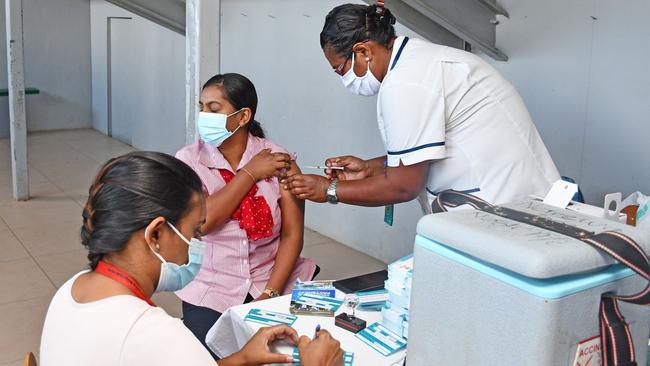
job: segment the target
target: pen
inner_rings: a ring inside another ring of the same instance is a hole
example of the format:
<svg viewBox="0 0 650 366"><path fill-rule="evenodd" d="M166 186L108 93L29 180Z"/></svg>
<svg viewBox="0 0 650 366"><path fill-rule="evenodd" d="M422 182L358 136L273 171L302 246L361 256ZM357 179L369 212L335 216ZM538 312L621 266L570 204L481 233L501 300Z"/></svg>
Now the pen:
<svg viewBox="0 0 650 366"><path fill-rule="evenodd" d="M312 338L316 339L320 330L321 330L321 327L319 323L316 327L314 335L314 337Z"/></svg>
<svg viewBox="0 0 650 366"><path fill-rule="evenodd" d="M337 166L330 167L316 166L305 166L305 168L316 169L322 170L326 169L337 170L343 170L346 168Z"/></svg>

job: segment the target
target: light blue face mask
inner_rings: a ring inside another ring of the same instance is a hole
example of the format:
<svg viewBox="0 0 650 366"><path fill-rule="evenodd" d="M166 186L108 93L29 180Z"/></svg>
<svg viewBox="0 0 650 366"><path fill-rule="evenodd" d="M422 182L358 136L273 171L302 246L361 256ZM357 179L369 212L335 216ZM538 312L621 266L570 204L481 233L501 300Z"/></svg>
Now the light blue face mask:
<svg viewBox="0 0 650 366"><path fill-rule="evenodd" d="M195 278L201 267L205 248L205 243L195 238L188 241L171 223L167 222L170 227L184 242L188 244L188 263L180 265L166 261L162 256L150 247L152 251L162 262L160 273L160 277L155 292L171 291L169 292L177 291L183 288Z"/></svg>
<svg viewBox="0 0 650 366"><path fill-rule="evenodd" d="M214 113L200 112L197 123L199 135L203 141L216 147L219 147L223 142L234 134L242 126L240 125L232 132L228 131L226 127L227 122L227 118L240 112L243 108L228 115L221 113Z"/></svg>

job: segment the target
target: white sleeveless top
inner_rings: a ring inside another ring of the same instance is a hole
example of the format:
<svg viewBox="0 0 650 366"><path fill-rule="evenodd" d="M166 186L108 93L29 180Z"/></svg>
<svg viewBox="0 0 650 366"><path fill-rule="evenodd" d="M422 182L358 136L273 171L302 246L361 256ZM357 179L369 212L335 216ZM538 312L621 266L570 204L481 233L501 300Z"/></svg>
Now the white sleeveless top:
<svg viewBox="0 0 650 366"><path fill-rule="evenodd" d="M179 319L170 316L163 309L151 306L137 297L126 295L115 296L88 303L78 303L72 298L71 287L77 277L88 271L82 271L71 278L58 290L51 302L46 317L41 342L39 365L44 366L64 365L69 366L82 366L171 365L217 365L209 353Z"/></svg>

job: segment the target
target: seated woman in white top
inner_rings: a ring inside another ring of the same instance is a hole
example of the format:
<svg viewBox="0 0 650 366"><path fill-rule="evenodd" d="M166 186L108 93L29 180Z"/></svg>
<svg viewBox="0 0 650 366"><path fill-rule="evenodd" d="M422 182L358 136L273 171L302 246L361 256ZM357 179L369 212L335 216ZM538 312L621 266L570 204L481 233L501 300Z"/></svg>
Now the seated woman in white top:
<svg viewBox="0 0 650 366"><path fill-rule="evenodd" d="M41 341L40 362L41 366L60 365L72 366L133 365L215 365L215 360L179 319L174 318L153 304L149 297L156 291L177 291L192 280L201 266L204 245L200 240L200 228L205 219L205 200L200 179L190 167L172 156L151 152L134 152L112 159L101 168L89 191L89 197L83 212L82 243L89 250L90 269L75 275L57 291L48 309ZM298 344L303 365L342 365L342 353L338 342L323 330L313 342L307 337L298 338L296 331L286 325L262 329L238 352L219 361L219 365L256 365L291 362L292 356L270 353L269 344L280 339Z"/></svg>

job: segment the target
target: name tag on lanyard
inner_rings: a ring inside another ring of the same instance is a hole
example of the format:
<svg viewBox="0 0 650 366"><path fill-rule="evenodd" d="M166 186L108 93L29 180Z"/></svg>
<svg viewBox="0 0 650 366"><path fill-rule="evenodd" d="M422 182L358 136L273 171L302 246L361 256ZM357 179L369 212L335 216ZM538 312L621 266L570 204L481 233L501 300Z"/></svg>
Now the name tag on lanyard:
<svg viewBox="0 0 650 366"><path fill-rule="evenodd" d="M394 204L390 204L385 206L384 218L384 222L389 226L393 226L394 208ZM386 171L387 167L387 160L385 160L384 163L384 168Z"/></svg>
<svg viewBox="0 0 650 366"><path fill-rule="evenodd" d="M384 221L387 225L392 226L393 224L394 208L394 204L390 204L385 206L384 219Z"/></svg>

